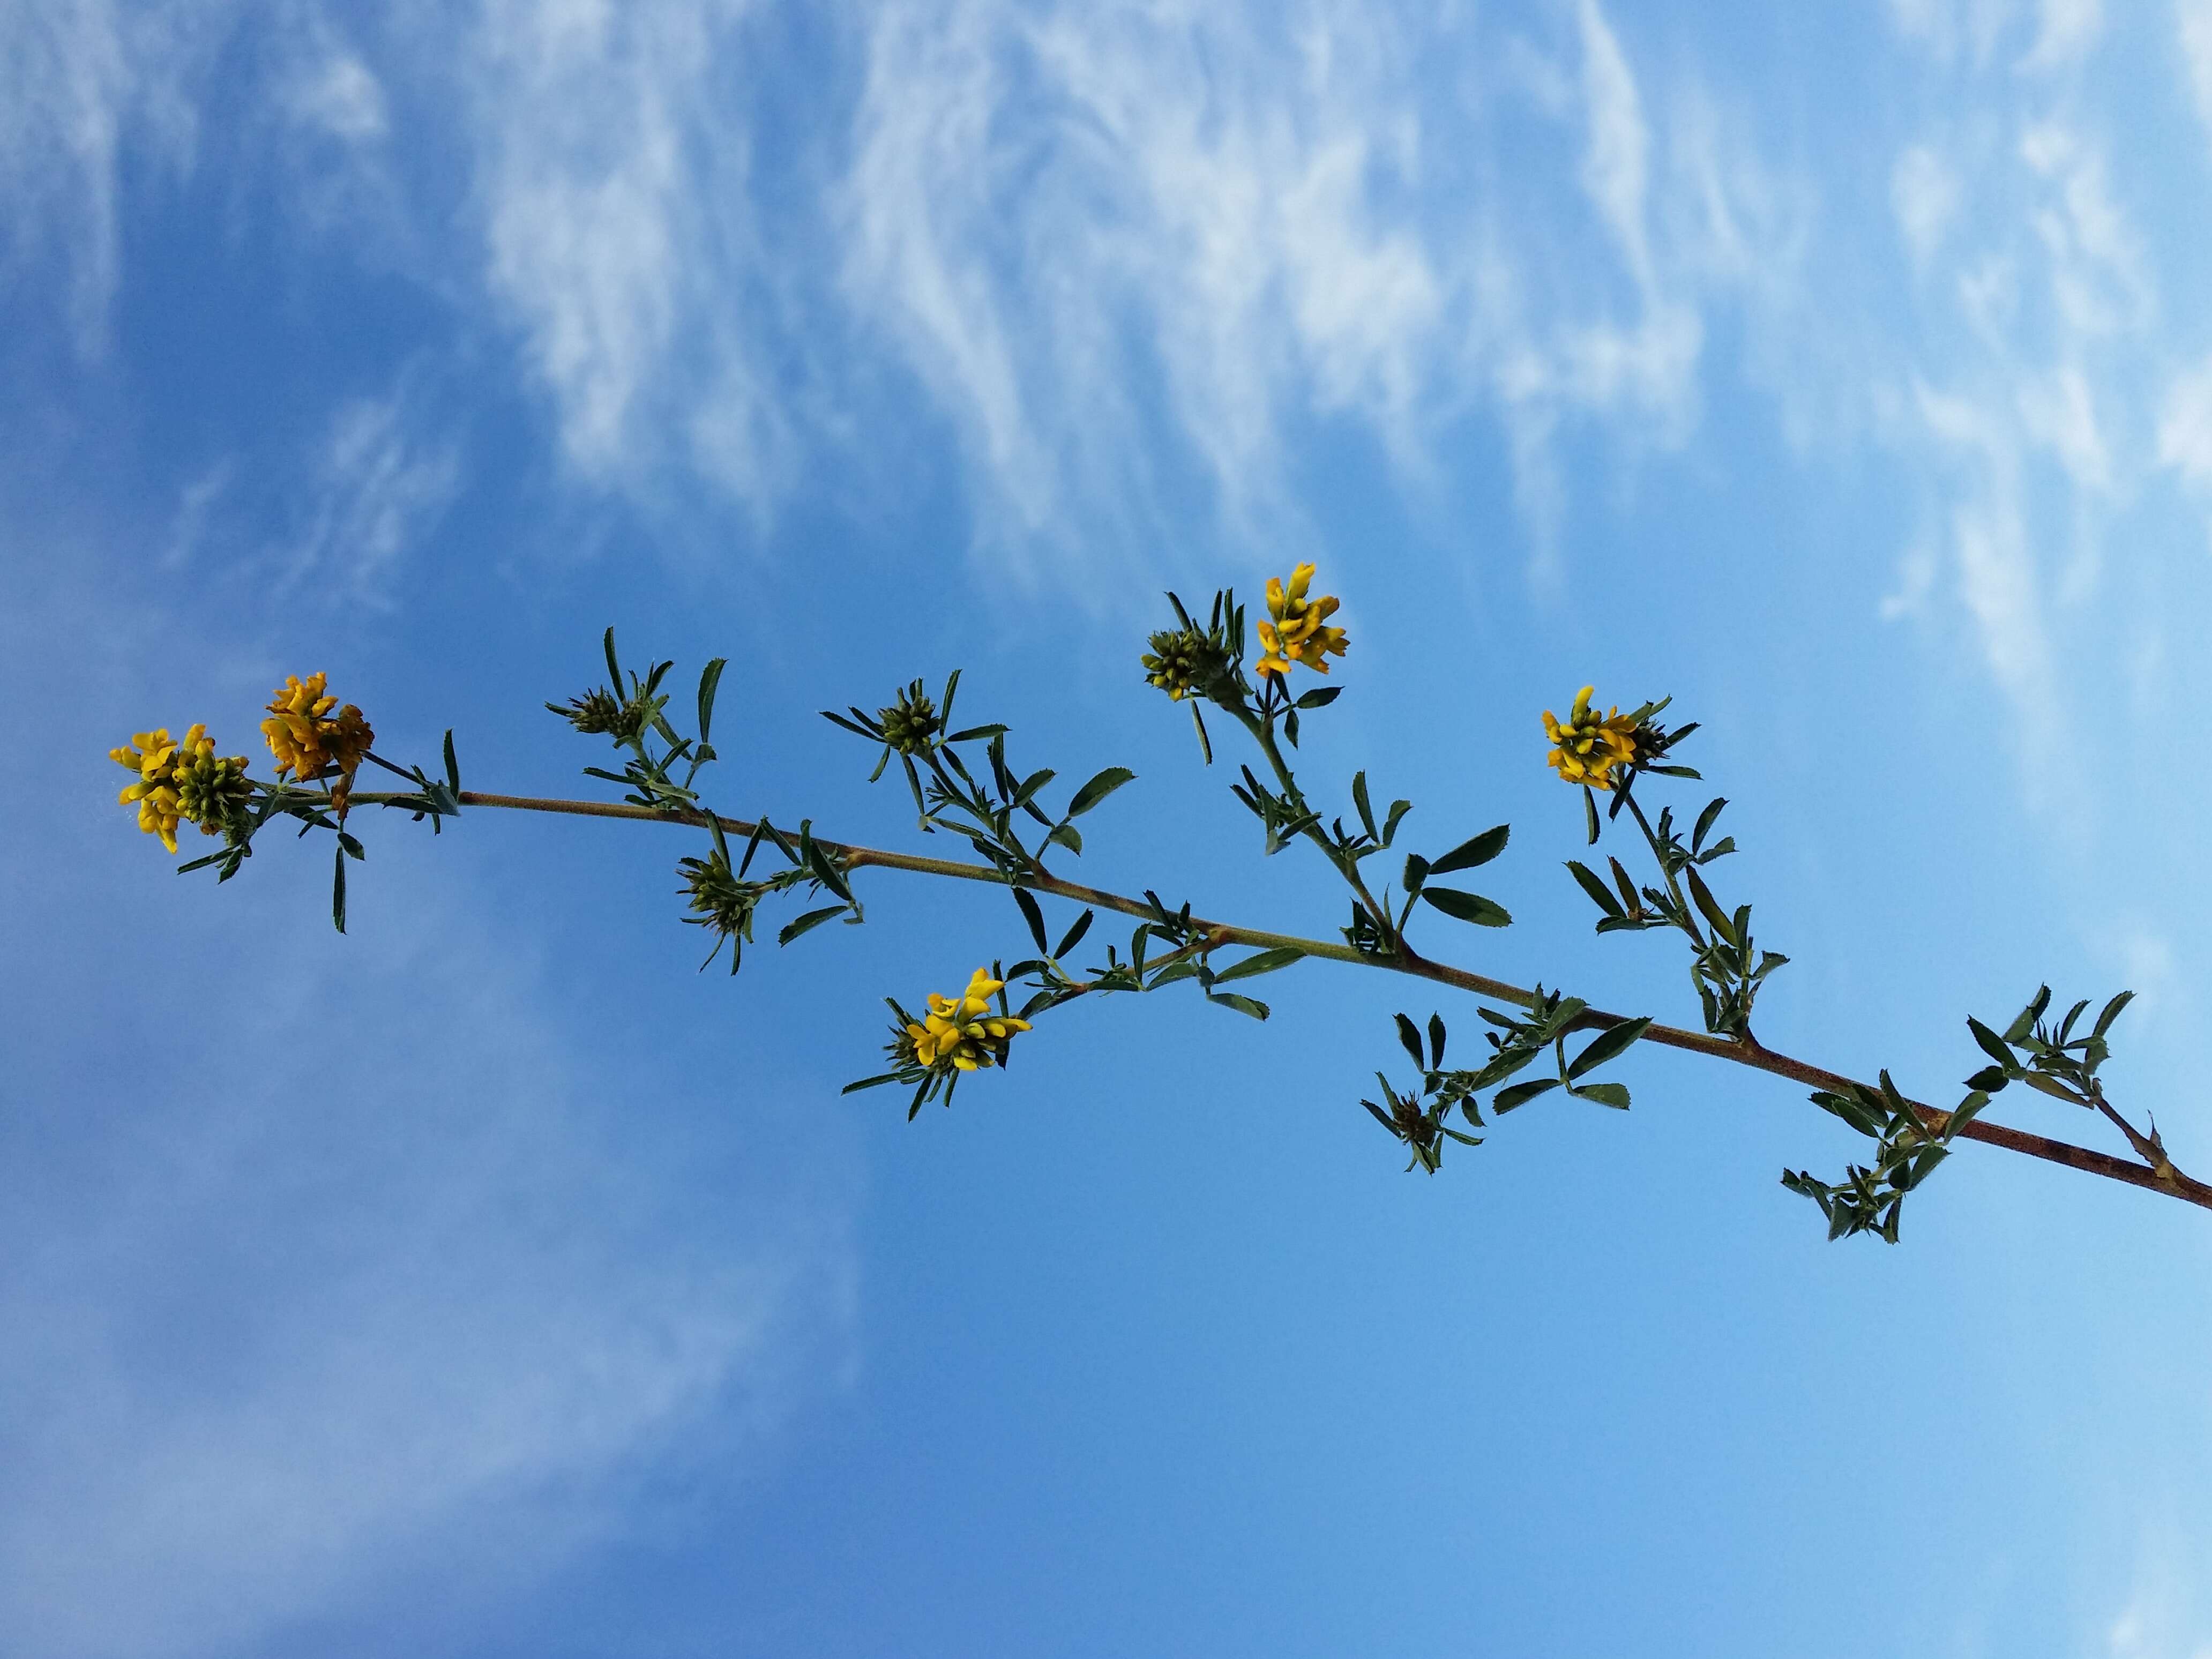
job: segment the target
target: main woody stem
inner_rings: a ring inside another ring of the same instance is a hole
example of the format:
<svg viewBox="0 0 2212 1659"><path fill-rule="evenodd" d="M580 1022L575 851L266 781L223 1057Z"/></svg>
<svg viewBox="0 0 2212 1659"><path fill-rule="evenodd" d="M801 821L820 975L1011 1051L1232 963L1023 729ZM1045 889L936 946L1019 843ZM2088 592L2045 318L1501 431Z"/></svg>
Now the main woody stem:
<svg viewBox="0 0 2212 1659"><path fill-rule="evenodd" d="M1398 954L1386 958L1365 955L1345 945L1195 917L1190 921L1216 943L1293 948L1308 956L1405 974L1524 1007L1535 1001L1534 990L1419 956L1401 944ZM1018 885L1096 908L1146 919L1155 914L1149 902L1032 872L1016 880L992 866L842 843L815 836L814 841L848 870L870 866L1005 886ZM1960 1136L2212 1208L2212 1187L2167 1166L2161 1170L2085 1147L1977 1119L1963 1126ZM1831 1092L1849 1092L1856 1080L1758 1044L1653 1023L1640 1041L1728 1060ZM705 812L659 810L635 805L461 792L461 805L705 827ZM1577 1028L1602 1029L1623 1023L1629 1017L1591 1008L1576 1021ZM1907 1101L1929 1131L1942 1132L1951 1114L1916 1101ZM716 815L724 832L750 836L757 827L751 822ZM407 798L363 792L351 798L357 808Z"/></svg>

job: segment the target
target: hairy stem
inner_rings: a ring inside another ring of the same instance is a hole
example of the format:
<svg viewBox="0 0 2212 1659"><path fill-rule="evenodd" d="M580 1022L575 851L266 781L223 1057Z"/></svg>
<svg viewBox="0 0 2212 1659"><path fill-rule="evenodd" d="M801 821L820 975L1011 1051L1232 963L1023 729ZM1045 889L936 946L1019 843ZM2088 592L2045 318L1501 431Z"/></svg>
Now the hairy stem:
<svg viewBox="0 0 2212 1659"><path fill-rule="evenodd" d="M1213 947L1233 943L1263 948L1289 947L1311 957L1400 973L1528 1008L1536 1000L1532 989L1404 952L1393 958L1370 957L1346 945L1193 917L1192 927L1204 929ZM1960 1129L1960 1136L2212 1208L2212 1186L2182 1174L2167 1160L2148 1166L2087 1148L1977 1119ZM1089 887L1047 874L1024 874L1017 880L992 867L842 843L816 836L813 840L848 870L872 866L1004 886L1018 884L1093 907L1149 920L1154 913L1148 901ZM1756 1044L1654 1023L1639 1040L1750 1066L1813 1088L1843 1093L1858 1085L1853 1079ZM709 820L705 811L641 807L635 805L461 792L462 806L652 822L703 828ZM1624 1023L1629 1017L1591 1008L1576 1021L1577 1029L1602 1029ZM1907 1102L1930 1132L1942 1132L1951 1114L1921 1103ZM397 793L361 793L353 798L357 808L415 799ZM757 826L750 822L715 815L724 833L750 836Z"/></svg>

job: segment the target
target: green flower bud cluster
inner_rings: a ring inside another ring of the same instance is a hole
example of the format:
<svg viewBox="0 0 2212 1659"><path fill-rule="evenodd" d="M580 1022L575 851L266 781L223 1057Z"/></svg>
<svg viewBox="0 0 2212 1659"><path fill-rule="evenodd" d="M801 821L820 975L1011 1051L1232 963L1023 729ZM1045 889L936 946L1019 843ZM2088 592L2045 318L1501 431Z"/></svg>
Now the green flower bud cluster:
<svg viewBox="0 0 2212 1659"><path fill-rule="evenodd" d="M917 756L929 751L944 728L944 722L931 698L921 690L919 681L900 690L896 704L877 710L877 720L886 744L901 755Z"/></svg>
<svg viewBox="0 0 2212 1659"><path fill-rule="evenodd" d="M242 811L249 794L244 757L216 757L210 746L179 757L173 775L180 817L201 825L207 833L217 833Z"/></svg>
<svg viewBox="0 0 2212 1659"><path fill-rule="evenodd" d="M1140 664L1146 671L1146 682L1178 701L1193 695L1206 696L1227 670L1227 656L1206 631L1191 624L1179 629L1158 631L1150 636L1151 651L1140 656Z"/></svg>
<svg viewBox="0 0 2212 1659"><path fill-rule="evenodd" d="M719 846L705 859L687 856L679 861L678 872L690 915L683 918L686 922L708 927L716 942L708 959L710 963L726 939L732 945L732 972L736 972L744 944L751 941L754 914L762 897L770 890L770 884L744 880L733 872L726 851Z"/></svg>
<svg viewBox="0 0 2212 1659"><path fill-rule="evenodd" d="M578 732L586 735L608 735L619 745L638 742L651 722L661 700L637 696L624 701L605 687L594 688L565 705L548 703L546 708L568 720Z"/></svg>

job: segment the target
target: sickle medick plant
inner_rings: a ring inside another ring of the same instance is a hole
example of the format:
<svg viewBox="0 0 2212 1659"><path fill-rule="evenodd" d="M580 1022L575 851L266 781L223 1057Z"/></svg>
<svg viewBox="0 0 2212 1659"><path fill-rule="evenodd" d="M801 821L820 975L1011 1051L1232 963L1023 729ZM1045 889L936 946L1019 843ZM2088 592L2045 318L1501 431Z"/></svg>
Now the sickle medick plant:
<svg viewBox="0 0 2212 1659"><path fill-rule="evenodd" d="M1414 1077L1402 1086L1378 1071L1380 1099L1359 1103L1431 1176L1451 1143L1473 1147L1507 1114L1553 1093L1621 1110L1631 1105L1627 1085L1597 1074L1644 1042L1681 1049L1788 1078L1873 1146L1835 1182L1785 1170L1781 1183L1818 1206L1832 1238L1867 1232L1896 1243L1904 1202L1964 1139L1996 1146L2212 1208L2212 1188L2175 1168L2154 1120L2141 1130L2106 1095L2109 1034L2132 994L2122 991L2085 1027L2086 1000L2054 1021L2047 986L2002 1031L1970 1017L1967 1030L1984 1061L1949 1109L1910 1098L1883 1069L1872 1085L1766 1048L1753 1032L1756 999L1787 957L1754 945L1750 903L1723 904L1709 872L1736 847L1713 834L1728 801L1711 799L1682 836L1670 803L1651 816L1642 792L1700 775L1671 756L1698 726L1660 724L1669 699L1599 712L1594 685L1580 688L1563 720L1544 710L1545 763L1581 796L1589 847L1626 815L1642 839L1629 860L1564 861L1605 933L1662 930L1681 935L1702 1030L1603 1011L1559 988L1519 987L1446 962L1413 939L1431 912L1476 928L1511 925L1504 907L1456 881L1502 855L1512 832L1501 823L1431 856L1408 851L1390 877L1373 861L1395 850L1411 800L1377 811L1364 770L1353 775L1339 805L1321 804L1291 766L1304 717L1327 708L1343 686L1293 683L1350 654L1336 595L1313 593L1313 564L1268 581L1255 659L1234 591L1217 592L1202 623L1171 592L1174 625L1152 634L1139 662L1146 683L1190 709L1204 763L1215 761L1206 711L1244 730L1255 752L1229 788L1260 823L1264 855L1307 844L1344 884L1350 912L1337 939L1312 939L1194 916L1189 903L1103 890L1069 879L1063 861L1084 853L1083 819L1135 775L1109 765L1061 799L1054 769L1017 769L1003 722L953 727L957 672L933 698L915 678L872 714L855 705L824 718L878 749L872 783L897 759L924 833L963 840L979 862L879 849L714 811L700 791L724 659L708 663L696 684L695 736L682 735L668 715L670 662L625 672L606 631L607 684L545 708L621 753L622 770L584 769L623 791L618 801L526 798L465 791L450 730L439 775L380 757L363 711L332 696L320 672L276 689L262 725L275 776L260 780L194 724L180 742L159 727L110 752L133 776L118 798L172 854L187 822L222 846L179 867L234 877L277 818L334 836L333 923L344 932L347 865L366 856L348 814L371 805L432 826L477 808L620 818L702 831L707 844L676 866L685 922L702 927L736 973L763 904L802 905L776 933L781 946L831 921L865 921L854 878L874 868L1008 889L1036 954L974 967L962 991L927 994L918 1014L890 997L890 1069L848 1085L847 1093L893 1083L911 1089L908 1118L975 1073L1007 1068L1016 1042L1044 1015L1083 996L1149 994L1188 981L1206 1002L1264 1022L1269 1007L1235 985L1314 960L1396 973L1473 997L1488 1050L1466 1068L1447 1069L1448 1028L1441 1012L1394 1019ZM1996 1095L2015 1083L2095 1115L2118 1130L2132 1158L1984 1121ZM1102 910L1133 920L1128 939L1076 960ZM364 765L394 775L403 788L356 791ZM1045 902L1078 908L1054 939Z"/></svg>

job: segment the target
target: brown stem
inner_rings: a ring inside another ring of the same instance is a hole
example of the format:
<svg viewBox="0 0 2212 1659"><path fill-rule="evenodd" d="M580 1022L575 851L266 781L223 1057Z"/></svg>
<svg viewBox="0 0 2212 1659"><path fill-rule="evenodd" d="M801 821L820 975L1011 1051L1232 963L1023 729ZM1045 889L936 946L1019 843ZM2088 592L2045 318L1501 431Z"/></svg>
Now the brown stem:
<svg viewBox="0 0 2212 1659"><path fill-rule="evenodd" d="M2097 1151L1976 1119L1960 1130L1960 1136L2212 1208L2212 1186L2187 1176L2163 1159L2148 1167ZM1534 1001L1534 992L1480 974L1405 953L1392 958L1373 958L1343 945L1192 917L1213 944L1241 943L1267 948L1290 947L1309 956L1398 972L1526 1007ZM1818 1089L1844 1094L1856 1080L1759 1045L1654 1023L1640 1040L1751 1066ZM708 815L610 803L461 792L461 805L703 826ZM816 836L816 844L836 855L845 869L874 866L1006 886L1016 884L995 868L836 842ZM1144 918L1153 915L1150 902L1045 875L1024 876L1019 884L1087 905ZM1626 1016L1590 1008L1576 1022L1578 1028L1602 1029L1625 1022ZM1910 1100L1906 1102L1931 1131L1941 1132L1950 1113ZM724 831L750 836L757 827L750 822L717 816ZM398 797L364 793L353 798L356 806L374 805Z"/></svg>

